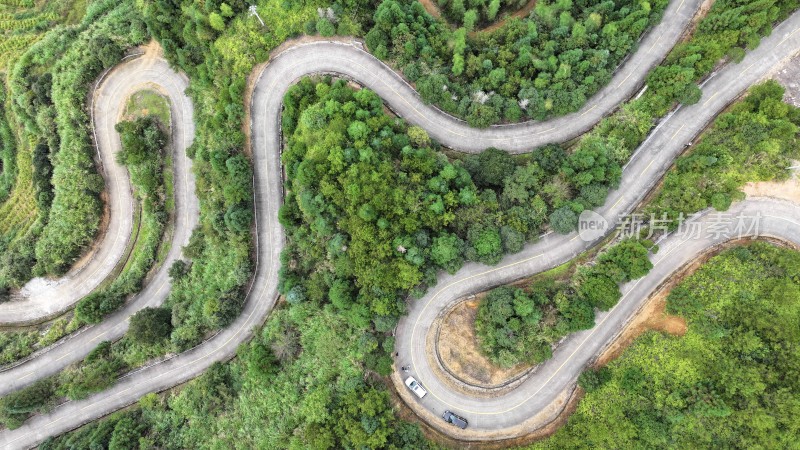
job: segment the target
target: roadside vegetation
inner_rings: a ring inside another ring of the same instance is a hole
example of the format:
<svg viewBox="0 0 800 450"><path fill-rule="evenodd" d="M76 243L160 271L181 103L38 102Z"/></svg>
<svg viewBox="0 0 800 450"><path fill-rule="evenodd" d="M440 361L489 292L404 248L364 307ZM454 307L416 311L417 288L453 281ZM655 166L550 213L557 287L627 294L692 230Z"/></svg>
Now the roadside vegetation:
<svg viewBox="0 0 800 450"><path fill-rule="evenodd" d="M763 242L728 250L713 258L672 290L667 300L667 313L685 316L689 325L687 333L680 337L652 331L640 337L619 358L603 368L586 372L580 379L580 384L587 392L565 426L553 436L530 448L716 448L788 448L794 446L800 431L797 416L800 412L797 342L800 336L797 324L800 319L800 253Z"/></svg>
<svg viewBox="0 0 800 450"><path fill-rule="evenodd" d="M8 197L14 185L17 175L17 167L15 159L16 155L16 144L13 132L9 125L4 108L0 114L0 203L4 202ZM7 101L7 93L4 84L0 83L0 105L5 105ZM8 221L4 221L4 228L10 225Z"/></svg>
<svg viewBox="0 0 800 450"><path fill-rule="evenodd" d="M33 276L64 273L94 237L99 224L102 211L99 194L103 188L102 178L96 172L86 100L90 85L104 69L117 63L126 48L142 42L146 35L145 25L135 16L132 6L126 2L97 1L90 4L79 24L56 26L18 57L9 69L6 117L12 121L16 133L18 168L17 183L7 202L0 209L0 229L3 233L0 272L0 286L6 289L19 287Z"/></svg>
<svg viewBox="0 0 800 450"><path fill-rule="evenodd" d="M292 304L330 302L351 322L384 333L392 329L405 310L404 298L410 293L420 297L435 281L439 270L455 273L466 260L496 265L504 254L518 252L545 229L549 211L552 228L563 233L573 230L578 214L570 208L567 221L560 214L572 193L579 190L579 198L572 200L578 211L603 204L609 187L601 183L617 184L623 161L608 161L596 139L582 140L572 154L553 144L517 160L497 148L451 161L439 152L425 131L388 116L379 97L367 89L355 91L343 81L303 79L289 90L284 101L283 133L288 138L282 158L287 173L286 198L279 217L288 237L282 260L280 290ZM582 329L593 323L592 306L607 305L609 301L594 299L586 303L565 305L575 317L571 329ZM586 283L601 282L595 276ZM624 276L614 281L627 281Z"/></svg>
<svg viewBox="0 0 800 450"><path fill-rule="evenodd" d="M281 220L290 222L290 245L299 257L283 256L282 287L287 302L275 310L258 337L240 348L239 357L227 364L216 364L206 374L167 396L148 395L135 407L46 443L43 448L93 447L140 440L144 447L379 448L426 448L418 427L396 419L382 376L389 373L394 342L388 332L403 310L401 293L429 279L436 269L456 270L464 257L494 263L514 240L504 236L496 221L489 223L494 229L469 232L470 217L452 217L464 198L486 209L474 209L478 221L528 200L545 210L517 210L529 230L517 231L526 239L547 222L559 232L572 231L579 211L605 199L605 191L618 181L621 166L659 117L680 101L696 102L695 82L709 73L713 65L740 46L754 44L773 22L797 6L790 2L753 2L742 4L718 0L691 40L676 49L665 64L671 68L653 76L649 90L638 100L627 103L569 151L552 145L531 156L515 159L496 149L459 161L448 161L424 135L379 111L379 98L335 84L302 82L286 99L285 126L295 124L287 136L286 170L294 174ZM300 32L364 35L376 28L396 25L402 38L419 31L404 22L420 15L391 14L408 6L386 0L385 14L373 21L374 2L354 0L334 3L330 14L321 2L258 2L258 10L267 23L266 29L246 13L246 2L182 2L149 1L139 6L149 32L162 44L170 61L189 75L197 114L197 137L191 149L201 202L201 223L184 253L193 261L174 270L174 287L165 307L171 311L170 327L163 321L167 313L149 311L132 320L132 332L116 345L102 344L84 364L0 401L0 414L7 426L52 406L54 398L83 396L112 384L117 375L153 355L188 349L239 314L250 269L252 211L251 168L243 153L245 143L243 98L247 74L277 45ZM452 49L435 57L447 41L435 34L431 44L415 50L417 63L431 62L438 75L428 74L430 92L441 93L455 63ZM479 125L506 118L502 107L493 112L469 103L465 115L473 108ZM478 52L480 74L508 66L505 52L488 55L492 68L485 68ZM636 3L636 23L627 31L635 42L637 23L659 13ZM402 53L399 45L415 47L417 40L390 39L384 57ZM387 178L379 183L343 169L347 164ZM398 188L418 202L417 210L406 205L407 199L386 195L387 188ZM521 177L505 205L507 169ZM368 265L384 265L397 279L380 280ZM357 244L371 237L384 239L375 254ZM513 21L507 27L528 31L527 21ZM363 201L357 204L335 189L340 187ZM406 163L402 185L399 172L385 169ZM435 255L433 240L445 234ZM342 256L344 244L357 258ZM470 67L465 43L464 74ZM372 284L367 292L358 279ZM492 85L475 86L489 93ZM512 47L510 59L520 57ZM426 83L415 80L422 92Z"/></svg>
<svg viewBox="0 0 800 450"><path fill-rule="evenodd" d="M621 297L620 284L639 278L647 274L652 267L647 255L658 251L649 240L626 239L612 246L599 255L591 264L580 266L568 281L558 281L550 277L539 279L523 289L503 286L491 290L481 302L476 316L475 327L480 349L494 363L503 368L508 368L520 364L538 364L550 358L555 344L570 333L591 328L595 323L595 310L606 311L614 307Z"/></svg>
<svg viewBox="0 0 800 450"><path fill-rule="evenodd" d="M157 253L162 240L169 213L166 209L166 201L173 194L165 189L164 174L165 150L168 140L165 130L165 125L160 124L158 119L150 115L130 121L124 121L117 124L116 128L120 135L122 148L116 159L129 170L131 183L134 188L135 198L141 203L138 224L131 253L121 270L109 285L98 289L79 301L75 308L76 318L86 324L98 323L108 314L116 310L124 303L128 296L139 291L147 274L153 267L157 259Z"/></svg>
<svg viewBox="0 0 800 450"><path fill-rule="evenodd" d="M797 142L800 119L800 109L783 102L783 88L774 81L769 81L752 88L747 95L718 117L686 156L678 158L673 169L668 172L661 187L643 209L645 222L652 216L659 220L667 219L672 227L677 227L678 219L711 207L721 211L727 210L733 201L745 198L740 188L747 182L786 179L790 173L787 169L798 156L799 148ZM594 308L605 310L613 306L619 297L615 284L644 276L648 270L636 270L637 276L616 280L617 275L627 271L603 262L604 258L618 259L613 256L600 256L597 265L578 271L569 283L555 283L551 280L539 280L523 290L504 286L491 290L480 305L475 324L481 350L496 364L502 367L511 367L521 363L536 364L550 357L550 347L568 333L592 327L594 323ZM592 275L598 271L613 275L614 281ZM620 247L620 253L636 258L636 253ZM638 250L642 263L646 260L646 251ZM632 241L641 243L643 249L651 245L646 241ZM618 247L612 247L609 253L614 253Z"/></svg>
<svg viewBox="0 0 800 450"><path fill-rule="evenodd" d="M370 51L380 58L389 61L415 85L422 98L468 121L472 126L483 127L496 123L534 119L539 120L576 111L598 90L609 81L616 67L634 48L638 38L646 29L659 21L668 1L643 2L559 2L539 1L528 19L510 19L501 29L471 37L467 34L478 24L479 9L466 9L460 0L448 2L447 15L463 17L462 27L453 31L446 22L432 18L417 1L405 2L385 0L378 7L373 18L374 24L364 36Z"/></svg>
<svg viewBox="0 0 800 450"><path fill-rule="evenodd" d="M150 89L142 89L132 94L128 99L125 106L123 114L123 118L128 121L133 120L137 118L150 116L154 117L162 128L169 130L171 126L171 119L170 106L168 100L157 91Z"/></svg>
<svg viewBox="0 0 800 450"><path fill-rule="evenodd" d="M134 247L129 258L112 281L81 300L76 305L74 319L66 324L66 318L57 320L40 338L40 332L33 330L1 335L5 339L2 356L5 363L27 356L37 348L48 345L81 325L96 323L122 305L128 296L138 291L148 272L154 266L168 215L164 204L171 193L165 191L164 174L165 150L168 138L161 123L153 116L147 115L117 124L122 146L117 160L128 168L136 199L142 203ZM111 386L123 372L141 364L148 359L166 353L169 349L170 309L143 309L131 318L130 331L126 337L116 343L102 342L83 361L55 376L12 394L0 401L0 420L6 426L12 428L19 426L31 413L42 412L62 398L79 399ZM28 406L24 408L17 407L21 402Z"/></svg>
<svg viewBox="0 0 800 450"><path fill-rule="evenodd" d="M125 115L130 120L119 124L123 147L119 161L128 167L135 196L140 203L134 219L134 232L126 256L114 270L111 277L99 287L97 291L78 302L75 313L69 313L47 324L17 331L0 332L0 365L13 363L55 342L84 325L98 322L104 314L113 311L124 302L127 296L137 292L147 273L157 264L165 246L162 237L173 202L170 155L164 152L168 139L165 133L169 128L169 105L165 98L150 91L140 91L131 96Z"/></svg>
<svg viewBox="0 0 800 450"><path fill-rule="evenodd" d="M719 211L726 211L732 202L744 198L742 188L746 182L785 180L791 175L788 169L799 156L798 133L800 125L800 109L783 102L784 89L777 82L769 81L751 89L746 97L716 119L713 125L691 149L687 154L677 159L673 168L666 174L663 184L644 212L658 218L667 217L676 227L679 216L686 217L711 206Z"/></svg>
<svg viewBox="0 0 800 450"><path fill-rule="evenodd" d="M451 23L462 26L467 29L479 28L490 24L503 16L504 13L513 12L526 5L530 0L432 0L431 2L438 6L443 15Z"/></svg>
<svg viewBox="0 0 800 450"><path fill-rule="evenodd" d="M42 326L29 328L13 331L0 331L0 366L10 365L27 357L35 352L56 342L66 335L75 331L81 326L81 322L72 315L66 315Z"/></svg>

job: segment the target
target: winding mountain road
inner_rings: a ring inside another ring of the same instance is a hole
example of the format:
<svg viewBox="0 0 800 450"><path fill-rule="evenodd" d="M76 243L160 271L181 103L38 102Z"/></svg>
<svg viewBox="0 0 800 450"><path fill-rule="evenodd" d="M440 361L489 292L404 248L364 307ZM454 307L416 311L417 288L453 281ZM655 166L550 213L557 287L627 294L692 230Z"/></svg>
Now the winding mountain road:
<svg viewBox="0 0 800 450"><path fill-rule="evenodd" d="M186 150L194 138L193 106L184 92L188 86L188 80L174 72L163 59L146 54L117 67L105 77L96 92L93 110L98 148L109 192L110 223L96 256L77 276L68 278L50 290L55 296L52 304L36 303L35 311L50 311L66 307L96 287L114 267L124 251L132 228L133 198L127 170L116 162L115 155L120 149L120 140L114 126L119 120L127 98L135 92L144 88L156 89L169 100L172 122L171 142L174 176L173 181L175 202L174 221L175 225L170 248L160 269L152 276L144 289L124 307L99 324L85 328L53 346L46 348L15 366L0 372L0 395L4 395L40 379L58 372L68 365L81 360L101 341L118 339L127 329L129 317L141 308L161 305L170 292L169 267L180 255L198 221L199 215L199 204L195 191L194 177ZM0 311L5 320L5 314L15 318L26 316L17 302L11 302L9 307ZM78 294L67 291L70 287L75 288Z"/></svg>
<svg viewBox="0 0 800 450"><path fill-rule="evenodd" d="M0 431L0 448L26 448L128 405L148 393L164 390L200 375L212 363L233 357L239 344L247 340L268 315L277 298L277 276L284 234L276 216L282 200L280 153L280 116L283 93L301 76L318 73L334 73L347 76L378 93L392 109L412 123L425 127L432 137L453 148L474 152L493 145L517 153L578 136L639 88L649 67L658 62L679 36L683 27L660 25L643 39L640 50L619 70L607 88L591 99L582 111L553 121L496 127L477 131L423 103L411 88L389 68L355 45L321 42L297 45L275 56L263 70L256 83L251 106L256 226L256 273L242 314L227 328L194 349L125 376L114 387L81 401L69 402L44 415L35 416L18 429ZM411 303L410 312L397 328L399 363L411 363L412 371L432 393L421 401L412 400L408 404L423 415L449 408L464 414L470 421L472 432L488 429L501 432L519 424L547 404L570 383L597 352L664 277L719 240L699 239L682 242L680 234L667 238L655 258L656 266L647 277L625 286L626 296L614 310L599 316L595 328L570 337L543 368L502 399L479 400L461 395L433 376L421 347L427 329L439 310L464 295L544 270L567 260L593 245L573 235L550 235L505 259L495 268L470 263L455 275L441 275L437 287L421 300ZM658 126L625 168L621 187L610 194L606 206L599 211L611 223L638 204L689 141L717 114L747 88L800 49L800 13L793 14L739 64L727 66L703 86L703 97L697 105L681 108ZM121 336L127 327L127 317L140 307L158 303L168 289L168 280L159 283L157 275L133 303L101 324L91 328L25 364L0 375L0 393L8 393L80 359L100 341ZM800 236L800 208L774 200L758 199L735 204L731 212L762 212L761 232L790 240ZM184 79L162 62L152 62L158 69L138 67L136 60L120 65L105 82L120 73L119 85L129 85L139 71L146 71L147 82L164 87ZM192 136L191 105L182 93L170 93L175 129L182 128L186 137ZM664 23L683 20L694 12L699 1L675 0L669 5ZM188 211L186 228L190 231L197 219L196 211ZM453 434L452 426L442 430ZM397 391L406 392L401 383ZM171 251L180 251L179 243Z"/></svg>
<svg viewBox="0 0 800 450"><path fill-rule="evenodd" d="M94 92L92 107L96 145L106 189L109 220L105 231L89 259L55 281L39 278L29 281L10 302L0 303L0 327L36 323L60 314L71 307L79 300L98 288L109 276L125 254L132 233L134 200L127 169L116 162L115 155L120 149L120 139L114 127L122 115L126 99L137 90L154 87L170 100L174 125L171 139L173 151L175 202L175 231L173 235L172 250L163 266L167 268L179 255L180 250L187 242L199 216L199 205L195 192L194 177L191 170L191 160L185 154L194 137L194 123L191 102L184 93L188 85L188 79L173 72L165 61L150 54L145 54L108 72ZM165 286L166 270L162 270L150 284L164 287L158 296L165 298L170 286Z"/></svg>

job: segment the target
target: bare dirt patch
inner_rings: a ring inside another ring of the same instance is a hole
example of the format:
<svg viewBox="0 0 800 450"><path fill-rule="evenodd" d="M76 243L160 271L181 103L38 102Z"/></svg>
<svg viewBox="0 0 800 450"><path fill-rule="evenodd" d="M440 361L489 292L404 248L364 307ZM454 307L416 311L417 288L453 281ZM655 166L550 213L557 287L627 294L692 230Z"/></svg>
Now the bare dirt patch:
<svg viewBox="0 0 800 450"><path fill-rule="evenodd" d="M691 20L689 25L684 33L684 41L689 39L694 33L701 20L706 17L709 11L713 5L715 0L705 0L700 6L697 12Z"/></svg>
<svg viewBox="0 0 800 450"><path fill-rule="evenodd" d="M422 5L427 12L432 16L436 18L441 18L441 12L438 7L433 0L419 0Z"/></svg>
<svg viewBox="0 0 800 450"><path fill-rule="evenodd" d="M795 172L789 180L774 182L755 182L747 183L743 189L744 193L749 197L768 197L777 198L790 201L794 203L800 204L800 181Z"/></svg>
<svg viewBox="0 0 800 450"><path fill-rule="evenodd" d="M503 26L509 20L513 18L526 18L534 8L538 0L530 0L521 8L509 14L504 18L488 25L483 28L471 32L470 35L473 36L478 33L495 31ZM435 1L431 0L419 0L426 11L435 18L442 18L442 13ZM456 26L450 23L451 27L455 27Z"/></svg>
<svg viewBox="0 0 800 450"><path fill-rule="evenodd" d="M747 238L728 241L712 248L689 263L678 269L668 281L661 286L657 290L634 315L621 332L606 348L599 356L593 366L600 367L619 357L637 338L645 332L651 330L664 332L676 336L683 336L689 328L684 317L666 314L666 301L672 289L679 284L687 277L694 273L711 258L732 247L749 245L757 241L764 241L778 246L800 250L796 245L780 239L764 237L756 239Z"/></svg>
<svg viewBox="0 0 800 450"><path fill-rule="evenodd" d="M470 384L489 387L503 384L531 367L527 365L520 365L506 369L497 366L482 353L475 330L475 321L479 305L484 294L458 303L442 317L440 324L437 345L440 358L445 368L458 378Z"/></svg>
<svg viewBox="0 0 800 450"><path fill-rule="evenodd" d="M751 182L746 184L743 189L744 193L749 197L756 197L756 196L777 198L800 204L800 181L795 170L790 179L782 181L764 182ZM796 107L800 107L800 53L788 59L777 69L771 73L770 78L782 85L785 89L783 101ZM800 165L800 161L793 161L794 166Z"/></svg>
<svg viewBox="0 0 800 450"><path fill-rule="evenodd" d="M534 8L538 0L530 0L525 6L509 15L508 17L492 24L478 31L481 32L491 32L500 28L511 18L519 18L521 19L527 17Z"/></svg>
<svg viewBox="0 0 800 450"><path fill-rule="evenodd" d="M650 298L638 313L634 316L618 338L614 340L598 359L595 366L603 366L621 355L636 339L647 331L652 330L664 332L676 336L683 336L686 332L688 327L685 319L680 316L669 315L666 311L666 300L672 288L676 285L686 276L692 273L704 263L708 258L701 258L685 268L680 275L674 278L676 281L661 289Z"/></svg>
<svg viewBox="0 0 800 450"><path fill-rule="evenodd" d="M69 272L61 278L66 279L72 274L76 273L83 269L94 257L101 246L107 233L110 220L110 210L107 191L103 190L100 194L100 199L103 205L103 209L95 238L79 257L73 264Z"/></svg>

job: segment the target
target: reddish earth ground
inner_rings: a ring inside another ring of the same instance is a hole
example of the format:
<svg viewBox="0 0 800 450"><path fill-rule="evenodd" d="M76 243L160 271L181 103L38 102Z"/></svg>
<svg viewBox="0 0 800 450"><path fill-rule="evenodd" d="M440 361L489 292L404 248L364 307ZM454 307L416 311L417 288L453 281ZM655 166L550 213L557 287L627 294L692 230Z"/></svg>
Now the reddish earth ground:
<svg viewBox="0 0 800 450"><path fill-rule="evenodd" d="M471 33L473 35L478 32L491 32L503 26L509 19L514 17L519 18L527 17L530 12L532 11L536 4L536 0L530 0L527 4L520 9L510 14L505 18L495 22L481 29L475 31ZM419 0L427 12L432 16L436 18L441 18L441 12L434 0Z"/></svg>
<svg viewBox="0 0 800 450"><path fill-rule="evenodd" d="M470 384L482 386L490 386L499 385L525 370L530 366L521 365L506 369L496 366L481 352L474 326L475 320L482 295L478 297L460 302L441 319L437 345L441 361L447 369L458 378Z"/></svg>
<svg viewBox="0 0 800 450"><path fill-rule="evenodd" d="M637 338L647 331L654 330L678 336L683 336L687 329L687 323L683 317L666 314L666 300L672 287L689 274L693 272L707 259L702 258L684 269L680 275L674 278L676 281L660 290L648 300L644 306L632 319L615 341L611 343L598 359L595 365L602 366L621 355Z"/></svg>
<svg viewBox="0 0 800 450"><path fill-rule="evenodd" d="M800 204L800 182L796 173L791 179L780 182L763 182L747 183L743 190L748 197L753 196L763 196L783 199Z"/></svg>

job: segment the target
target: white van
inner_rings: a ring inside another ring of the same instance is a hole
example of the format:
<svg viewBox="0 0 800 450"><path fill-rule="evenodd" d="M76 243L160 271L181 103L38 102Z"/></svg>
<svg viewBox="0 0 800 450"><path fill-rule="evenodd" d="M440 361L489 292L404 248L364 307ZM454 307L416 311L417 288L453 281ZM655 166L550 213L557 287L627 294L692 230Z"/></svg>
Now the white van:
<svg viewBox="0 0 800 450"><path fill-rule="evenodd" d="M424 397L428 392L418 383L416 379L412 377L408 377L405 381L405 383L420 399Z"/></svg>

